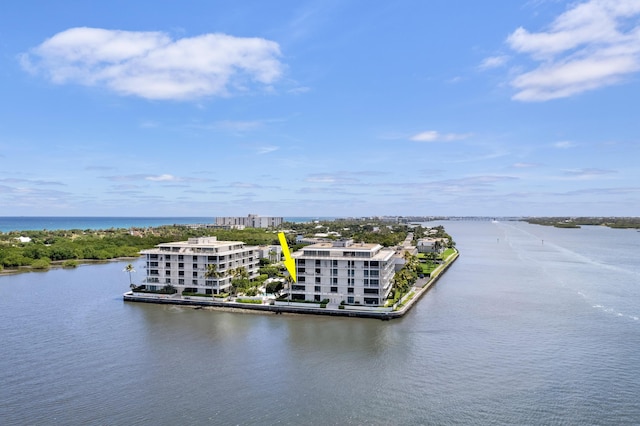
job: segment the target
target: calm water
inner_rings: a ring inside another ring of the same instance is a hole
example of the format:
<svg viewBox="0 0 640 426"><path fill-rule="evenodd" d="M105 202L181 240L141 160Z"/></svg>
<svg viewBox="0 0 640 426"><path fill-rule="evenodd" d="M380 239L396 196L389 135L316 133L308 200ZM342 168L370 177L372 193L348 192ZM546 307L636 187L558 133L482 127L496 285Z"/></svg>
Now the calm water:
<svg viewBox="0 0 640 426"><path fill-rule="evenodd" d="M90 424L255 424L372 424L376 425L469 424L637 424L640 420L640 261L640 232L593 227L576 230L548 228L513 222L443 222L463 253L459 260L406 318L389 322L356 319L228 313L122 302L121 295L129 285L121 263L0 277L0 425L43 424L79 425ZM142 265L138 263L136 278L142 278Z"/></svg>

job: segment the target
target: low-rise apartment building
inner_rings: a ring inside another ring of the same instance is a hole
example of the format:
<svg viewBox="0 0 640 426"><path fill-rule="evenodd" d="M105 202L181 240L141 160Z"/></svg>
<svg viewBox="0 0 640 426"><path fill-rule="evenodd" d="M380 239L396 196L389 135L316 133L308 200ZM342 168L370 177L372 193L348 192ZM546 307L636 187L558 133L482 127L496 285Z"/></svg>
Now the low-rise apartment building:
<svg viewBox="0 0 640 426"><path fill-rule="evenodd" d="M320 301L328 298L331 303L337 303L358 304L376 306L383 305L390 292L394 273L394 250L385 248L378 244L355 243L351 240L319 243L307 246L293 253L296 264L297 283L292 284L290 291L292 300Z"/></svg>
<svg viewBox="0 0 640 426"><path fill-rule="evenodd" d="M142 255L146 256L146 273L145 286L151 290L157 290L167 285L172 285L180 292L184 291L207 294L216 294L228 292L233 276L231 272L235 268L244 267L252 279L258 276L259 258L256 246L246 246L244 242L232 241L217 241L217 237L201 237L191 238L187 241L158 244L155 248L141 251ZM219 276L206 276L210 265L215 265L215 270Z"/></svg>

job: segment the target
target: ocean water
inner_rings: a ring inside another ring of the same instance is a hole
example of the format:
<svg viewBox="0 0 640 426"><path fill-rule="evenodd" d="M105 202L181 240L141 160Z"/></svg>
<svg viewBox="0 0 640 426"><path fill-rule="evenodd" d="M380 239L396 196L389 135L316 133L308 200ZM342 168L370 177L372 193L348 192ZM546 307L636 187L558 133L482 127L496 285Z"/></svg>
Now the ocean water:
<svg viewBox="0 0 640 426"><path fill-rule="evenodd" d="M0 232L35 230L101 229L120 228L143 227L154 227L178 224L182 225L189 224L202 224L213 223L215 219L212 217L46 217L24 216L16 217L0 216ZM305 222L319 219L308 217L291 217L284 220L294 222Z"/></svg>
<svg viewBox="0 0 640 426"><path fill-rule="evenodd" d="M124 303L121 294L129 288L123 262L0 277L0 425L44 424L77 425L93 424L294 425L392 425L457 424L636 425L640 418L640 272L639 268L640 234L634 230L614 230L606 228L556 229L515 222L442 222L461 250L461 257L405 318L388 322L366 319L232 313L182 307ZM144 270L139 260L135 278L140 279Z"/></svg>

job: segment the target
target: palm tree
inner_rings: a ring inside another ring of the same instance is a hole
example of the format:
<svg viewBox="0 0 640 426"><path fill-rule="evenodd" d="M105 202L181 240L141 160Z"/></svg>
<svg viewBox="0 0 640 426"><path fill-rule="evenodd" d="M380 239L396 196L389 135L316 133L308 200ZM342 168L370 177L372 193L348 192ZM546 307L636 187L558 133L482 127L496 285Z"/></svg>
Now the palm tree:
<svg viewBox="0 0 640 426"><path fill-rule="evenodd" d="M208 264L207 266L207 270L204 275L205 278L218 278L222 277L223 274L217 270L217 265L215 264Z"/></svg>
<svg viewBox="0 0 640 426"><path fill-rule="evenodd" d="M135 287L132 282L131 272L136 272L132 264L130 263L124 268L123 272L128 272L130 280L130 288L132 289Z"/></svg>
<svg viewBox="0 0 640 426"><path fill-rule="evenodd" d="M404 256L403 255L405 262L405 267L409 270L416 272L418 272L419 265L419 261L417 257L409 252L410 251L405 251Z"/></svg>
<svg viewBox="0 0 640 426"><path fill-rule="evenodd" d="M204 275L205 278L213 279L217 279L223 277L221 276L225 275L217 270L217 265L215 264L207 264L207 269ZM212 293L214 292L212 288ZM217 291L219 292L219 288Z"/></svg>
<svg viewBox="0 0 640 426"><path fill-rule="evenodd" d="M247 279L249 278L249 274L245 267L241 266L231 270L231 274L234 278L243 279Z"/></svg>
<svg viewBox="0 0 640 426"><path fill-rule="evenodd" d="M294 282L293 278L289 273L285 278L285 283L287 284L288 290L288 297L289 303L291 300L291 294L292 286Z"/></svg>
<svg viewBox="0 0 640 426"><path fill-rule="evenodd" d="M228 270L232 278L231 282L234 295L237 295L240 285L243 285L243 289L246 282L244 281L249 279L249 274L245 267L241 266Z"/></svg>

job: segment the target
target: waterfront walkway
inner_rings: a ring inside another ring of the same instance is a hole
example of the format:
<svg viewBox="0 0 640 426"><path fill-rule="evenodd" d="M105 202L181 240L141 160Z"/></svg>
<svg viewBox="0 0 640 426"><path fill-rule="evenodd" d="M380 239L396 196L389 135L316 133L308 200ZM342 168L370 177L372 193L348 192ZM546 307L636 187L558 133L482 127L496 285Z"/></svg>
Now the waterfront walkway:
<svg viewBox="0 0 640 426"><path fill-rule="evenodd" d="M419 279L405 297L392 307L373 307L346 305L342 306L331 302L324 307L319 304L288 302L274 302L270 301L261 303L242 303L231 300L217 300L210 298L187 296L182 296L178 294L171 295L149 294L135 293L131 291L123 294L124 301L148 303L180 305L217 308L227 310L250 310L280 314L284 313L341 316L351 317L372 318L387 320L399 318L405 315L414 305L439 279L443 274L455 261L459 255L457 251L446 259L444 263L434 270L430 277Z"/></svg>

